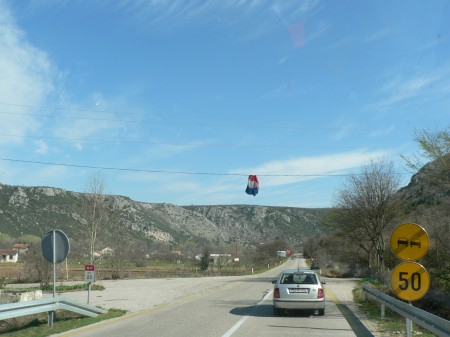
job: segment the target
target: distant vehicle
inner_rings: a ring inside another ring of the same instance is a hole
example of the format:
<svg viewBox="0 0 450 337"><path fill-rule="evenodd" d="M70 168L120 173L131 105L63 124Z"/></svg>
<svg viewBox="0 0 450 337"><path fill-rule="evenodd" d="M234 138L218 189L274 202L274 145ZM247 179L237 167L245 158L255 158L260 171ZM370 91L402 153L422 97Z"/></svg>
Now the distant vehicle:
<svg viewBox="0 0 450 337"><path fill-rule="evenodd" d="M287 257L287 255L286 251L277 251L277 256L280 257Z"/></svg>
<svg viewBox="0 0 450 337"><path fill-rule="evenodd" d="M274 285L273 300L273 309L274 315L280 315L282 311L291 310L317 310L319 316L323 316L325 313L325 294L323 286L326 282L321 282L319 277L313 270L287 269L281 272L277 279L271 281Z"/></svg>
<svg viewBox="0 0 450 337"><path fill-rule="evenodd" d="M313 270L319 270L321 269L320 264L319 262L312 262L311 265L310 269Z"/></svg>

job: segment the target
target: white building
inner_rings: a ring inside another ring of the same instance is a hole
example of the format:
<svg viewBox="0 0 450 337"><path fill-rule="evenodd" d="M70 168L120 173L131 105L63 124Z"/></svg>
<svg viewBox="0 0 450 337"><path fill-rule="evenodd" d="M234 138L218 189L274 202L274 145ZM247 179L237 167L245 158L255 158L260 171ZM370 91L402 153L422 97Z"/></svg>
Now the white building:
<svg viewBox="0 0 450 337"><path fill-rule="evenodd" d="M18 252L15 250L0 249L0 263L5 262L9 262L16 263L18 260Z"/></svg>

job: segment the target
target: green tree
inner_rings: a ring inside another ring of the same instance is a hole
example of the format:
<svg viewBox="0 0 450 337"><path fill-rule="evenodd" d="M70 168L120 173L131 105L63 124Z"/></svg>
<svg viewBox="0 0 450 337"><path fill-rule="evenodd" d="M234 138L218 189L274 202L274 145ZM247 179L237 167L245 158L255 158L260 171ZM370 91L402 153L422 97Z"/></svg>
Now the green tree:
<svg viewBox="0 0 450 337"><path fill-rule="evenodd" d="M438 164L448 169L449 168L450 158L448 158L448 154L450 154L450 126L445 130L432 130L422 129L414 131L414 139L420 147L420 151L412 156L403 155L401 156L404 160L406 165L413 170L417 171L424 166L424 160L429 161L433 161L437 160Z"/></svg>
<svg viewBox="0 0 450 337"><path fill-rule="evenodd" d="M209 249L205 248L203 252L201 258L200 262L200 266L201 270L205 271L208 269L210 260L210 256Z"/></svg>

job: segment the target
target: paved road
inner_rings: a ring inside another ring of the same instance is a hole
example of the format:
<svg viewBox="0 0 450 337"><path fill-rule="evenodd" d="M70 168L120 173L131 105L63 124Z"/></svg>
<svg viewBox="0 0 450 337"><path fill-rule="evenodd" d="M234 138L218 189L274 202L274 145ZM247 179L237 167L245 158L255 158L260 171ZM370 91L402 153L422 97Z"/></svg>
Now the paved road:
<svg viewBox="0 0 450 337"><path fill-rule="evenodd" d="M163 279L116 281L102 282L107 290L91 292L91 304L98 305L108 308L115 307L129 310L130 314L123 317L57 335L61 337L75 336L80 337L120 336L147 337L155 336L159 337L184 336L208 337L271 336L356 336L334 301L345 303L351 301L351 283L328 279L326 289L328 295L325 316L320 316L302 313L291 313L284 317L273 317L271 303L273 286L270 281L284 268L290 268L304 265L304 259L291 260L271 271L256 276L183 279ZM87 298L86 293L71 293L66 295L85 302Z"/></svg>

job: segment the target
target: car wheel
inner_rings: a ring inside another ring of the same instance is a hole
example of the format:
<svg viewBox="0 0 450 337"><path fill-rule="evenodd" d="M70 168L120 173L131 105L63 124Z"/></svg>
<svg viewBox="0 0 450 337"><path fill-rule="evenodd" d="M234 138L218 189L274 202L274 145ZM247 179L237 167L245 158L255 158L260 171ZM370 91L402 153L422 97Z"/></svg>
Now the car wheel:
<svg viewBox="0 0 450 337"><path fill-rule="evenodd" d="M325 309L318 309L318 315L320 316L324 316L325 312Z"/></svg>

